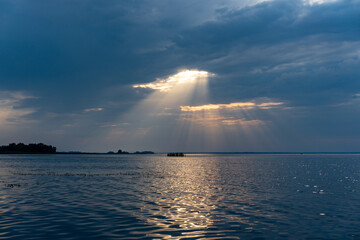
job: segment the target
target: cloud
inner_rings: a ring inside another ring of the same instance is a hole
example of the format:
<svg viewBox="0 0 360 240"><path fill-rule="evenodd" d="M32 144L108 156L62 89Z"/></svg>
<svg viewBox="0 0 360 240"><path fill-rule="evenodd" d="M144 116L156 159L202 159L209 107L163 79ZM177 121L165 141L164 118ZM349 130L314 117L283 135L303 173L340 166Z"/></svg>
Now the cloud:
<svg viewBox="0 0 360 240"><path fill-rule="evenodd" d="M359 48L359 38L358 27L360 4L355 1L339 1L326 4L304 5L302 1L273 1L262 3L252 7L236 10L223 11L218 17L217 21L208 22L196 28L184 32L175 42L185 57L217 74L217 83L212 84L213 92L219 100L225 97L230 101L236 95L246 98L253 98L260 95L287 99L295 105L324 104L331 104L331 101L343 101L352 96L354 90L359 87L359 82L354 80L360 75L358 70L355 66L360 63L359 52L355 50ZM335 91L339 91L340 87L342 94L333 95ZM228 86L232 87L225 90Z"/></svg>
<svg viewBox="0 0 360 240"><path fill-rule="evenodd" d="M84 109L84 112L94 112L103 111L103 108L99 107L100 108L92 108Z"/></svg>
<svg viewBox="0 0 360 240"><path fill-rule="evenodd" d="M333 3L339 0L303 0L304 4L314 5L315 4L320 4Z"/></svg>
<svg viewBox="0 0 360 240"><path fill-rule="evenodd" d="M225 109L229 110L244 109L242 110L249 109L259 108L262 109L268 109L272 108L277 107L284 104L283 102L265 102L261 103L249 102L233 102L235 103L223 104L210 104L198 106L180 106L181 111L187 112L206 111L216 110Z"/></svg>
<svg viewBox="0 0 360 240"><path fill-rule="evenodd" d="M1 129L9 125L16 125L25 123L31 121L27 117L33 113L37 111L32 108L24 108L20 106L25 100L35 98L34 96L27 95L21 92L0 91L0 121Z"/></svg>
<svg viewBox="0 0 360 240"><path fill-rule="evenodd" d="M158 90L166 92L175 87L179 87L177 86L183 84L195 83L196 81L200 81L206 79L211 76L215 76L215 74L210 73L206 71L192 70L183 70L185 71L180 71L179 73L172 75L164 79L160 79L160 78L153 82L145 84L136 84L132 86L135 88L149 88L154 90Z"/></svg>

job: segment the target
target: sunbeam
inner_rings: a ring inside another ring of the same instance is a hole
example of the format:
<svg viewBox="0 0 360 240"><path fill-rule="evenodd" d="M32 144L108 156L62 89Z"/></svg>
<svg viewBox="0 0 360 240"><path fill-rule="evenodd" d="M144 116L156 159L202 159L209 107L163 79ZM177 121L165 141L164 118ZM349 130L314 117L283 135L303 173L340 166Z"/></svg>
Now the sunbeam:
<svg viewBox="0 0 360 240"><path fill-rule="evenodd" d="M185 136L187 131L192 131L185 126L181 126L181 123L176 126L171 123L177 122L180 111L179 107L184 105L197 104L206 104L208 101L208 78L216 75L205 71L194 70L184 70L164 78L157 79L153 82L133 85L133 88L141 90L143 88L151 89L154 91L149 95L128 113L122 116L119 122L124 123L130 123L121 134L122 139L126 138L127 144L131 143L146 147L147 146L152 147L151 143L160 138L168 138L172 141L166 141L174 151L184 139L180 136Z"/></svg>
<svg viewBox="0 0 360 240"><path fill-rule="evenodd" d="M265 116L270 116L272 110L284 108L285 103L267 98L259 98L248 101L224 103L210 103L208 88L208 79L216 75L207 71L193 70L184 70L164 78L159 78L152 82L132 85L135 90L151 89L151 93L129 112L121 117L111 130L111 136L119 139L119 143L123 146L136 146L153 150L164 149L171 151L197 152L202 151L221 151L221 149L255 149L260 139L264 142L271 142L274 135L270 132L271 126L271 119Z"/></svg>
<svg viewBox="0 0 360 240"><path fill-rule="evenodd" d="M186 105L180 106L181 114L180 121L182 126L186 126L187 136L184 140L188 144L186 149L192 149L191 146L196 140L196 147L202 146L202 151L219 151L227 146L233 149L244 149L245 146L251 149L255 149L259 139L265 141L272 138L273 134L269 130L270 120L263 120L263 115L268 113L275 109L283 108L284 103L272 101L271 99L264 98L246 102L236 102L225 104ZM237 141L232 141L228 139L237 139Z"/></svg>

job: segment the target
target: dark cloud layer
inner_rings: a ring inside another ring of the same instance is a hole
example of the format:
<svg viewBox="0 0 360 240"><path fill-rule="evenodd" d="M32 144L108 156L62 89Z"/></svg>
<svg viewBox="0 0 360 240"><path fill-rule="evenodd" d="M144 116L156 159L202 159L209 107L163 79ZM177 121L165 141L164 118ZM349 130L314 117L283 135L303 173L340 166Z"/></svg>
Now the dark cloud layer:
<svg viewBox="0 0 360 240"><path fill-rule="evenodd" d="M150 95L152 91L132 89L131 85L138 83L148 83L175 73L182 69L199 69L217 74L209 82L209 103L221 104L267 98L285 103L289 110L275 110L275 116L261 115L262 121L272 121L272 135L278 140L263 149L260 139L258 146L246 148L233 145L216 149L226 151L281 151L356 151L360 141L356 126L360 119L358 95L360 91L359 71L360 43L360 2L349 0L310 4L303 1L266 1L255 4L250 1L179 1L175 0L137 1L61 1L21 1L5 0L0 2L0 92L20 92L29 98L18 99L15 105L0 104L0 111L12 109L16 112L31 109L21 127L15 128L3 124L2 128L5 133L0 139L4 144L10 141L47 141L66 150L85 150L104 151L127 141L111 142L107 126L116 125L121 117ZM166 131L155 124L149 134L141 140L140 148L148 147L158 151L166 151ZM228 142L245 142L230 134ZM111 133L125 131L126 127L122 126ZM102 111L84 111L93 108L102 108ZM128 148L137 148L135 143ZM135 131L137 126L132 126L131 130ZM196 150L196 143L191 149Z"/></svg>

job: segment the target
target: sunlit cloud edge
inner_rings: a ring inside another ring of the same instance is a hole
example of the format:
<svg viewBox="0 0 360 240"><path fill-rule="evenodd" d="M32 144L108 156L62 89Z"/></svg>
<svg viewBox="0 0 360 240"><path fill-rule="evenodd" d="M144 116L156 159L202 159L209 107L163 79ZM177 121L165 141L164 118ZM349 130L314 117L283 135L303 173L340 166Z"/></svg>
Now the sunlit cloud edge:
<svg viewBox="0 0 360 240"><path fill-rule="evenodd" d="M180 110L183 112L191 112L204 111L208 111L224 109L232 110L233 109L255 109L253 108L268 109L278 107L284 104L283 102L265 102L261 103L249 102L232 102L234 103L222 104L210 104L195 106L180 106Z"/></svg>
<svg viewBox="0 0 360 240"><path fill-rule="evenodd" d="M193 69L189 70L183 70L177 73L178 74L171 75L165 78L158 78L154 81L149 83L139 84L132 85L133 88L147 88L155 90L158 90L162 92L166 92L178 85L180 84L193 83L198 80L204 78L215 76L215 75L216 74L205 71L201 71L196 69Z"/></svg>

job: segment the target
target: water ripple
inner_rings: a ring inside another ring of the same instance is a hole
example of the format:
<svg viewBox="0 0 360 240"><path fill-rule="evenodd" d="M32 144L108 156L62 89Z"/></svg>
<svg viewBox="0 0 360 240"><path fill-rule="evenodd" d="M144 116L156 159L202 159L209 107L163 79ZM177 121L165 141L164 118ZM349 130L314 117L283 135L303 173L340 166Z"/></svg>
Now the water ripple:
<svg viewBox="0 0 360 240"><path fill-rule="evenodd" d="M307 238L324 239L360 239L358 210L360 209L360 155L309 155L305 156L285 155L190 155L185 158L168 158L162 155L143 156L59 155L38 156L34 155L0 156L0 239L198 239L303 239Z"/></svg>

